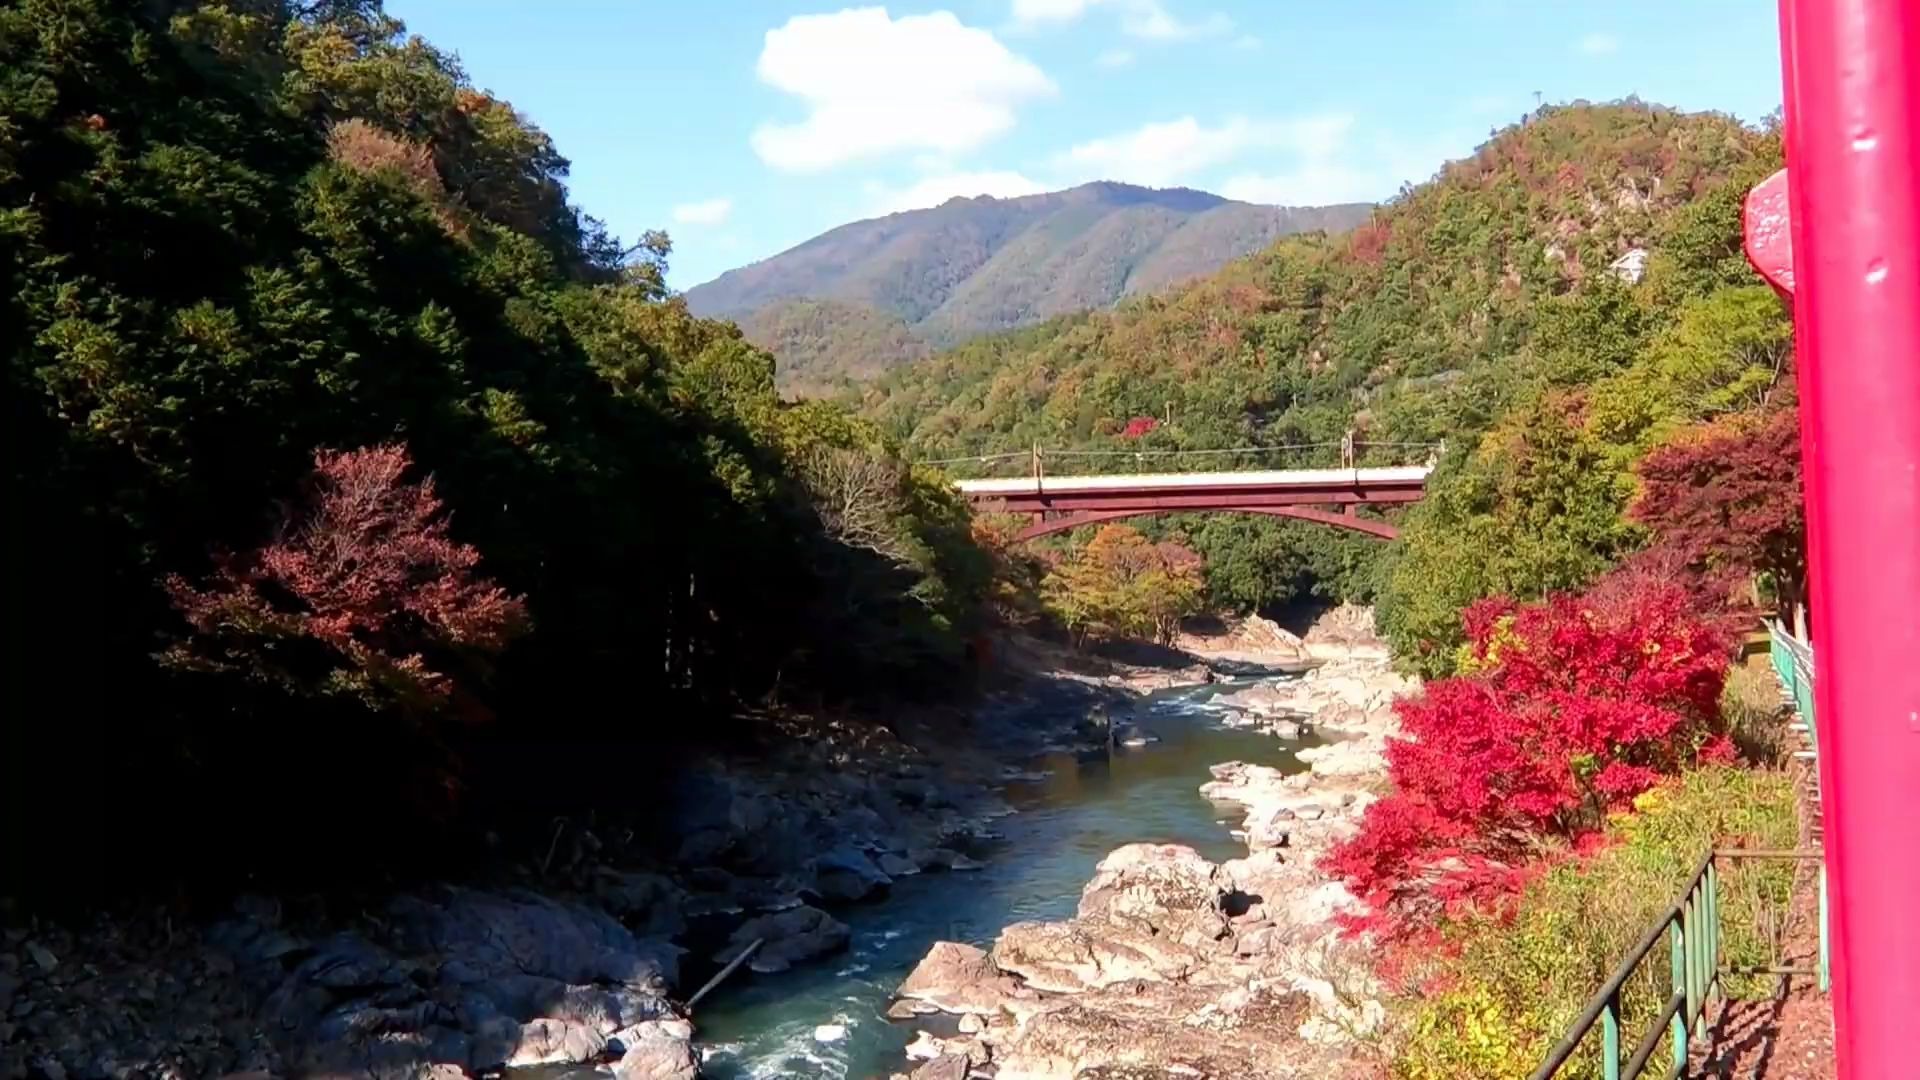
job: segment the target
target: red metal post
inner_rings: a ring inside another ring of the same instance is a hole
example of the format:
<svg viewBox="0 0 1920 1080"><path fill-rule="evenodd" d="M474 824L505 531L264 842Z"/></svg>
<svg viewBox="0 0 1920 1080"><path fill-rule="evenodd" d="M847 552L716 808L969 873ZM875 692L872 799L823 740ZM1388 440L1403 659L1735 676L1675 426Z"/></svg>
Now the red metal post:
<svg viewBox="0 0 1920 1080"><path fill-rule="evenodd" d="M1834 992L1839 1074L1845 1080L1912 1075L1914 1018L1920 1015L1920 130L1920 3L1915 0L1780 0L1798 365L1806 480L1820 754L1835 955Z"/></svg>

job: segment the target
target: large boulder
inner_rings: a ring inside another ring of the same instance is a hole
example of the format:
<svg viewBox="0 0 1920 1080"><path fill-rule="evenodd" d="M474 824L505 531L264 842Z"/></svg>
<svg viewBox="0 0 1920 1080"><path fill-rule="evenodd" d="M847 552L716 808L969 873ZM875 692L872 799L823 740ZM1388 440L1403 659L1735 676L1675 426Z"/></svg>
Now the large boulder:
<svg viewBox="0 0 1920 1080"><path fill-rule="evenodd" d="M990 958L998 969L1020 975L1031 988L1057 993L1074 993L1095 985L1100 977L1091 939L1072 922L1039 922L1027 921L1012 924L1004 928L993 945Z"/></svg>
<svg viewBox="0 0 1920 1080"><path fill-rule="evenodd" d="M691 1047L692 1026L681 1019L637 1025L620 1033L616 1039L622 1052L612 1071L616 1080L697 1080L698 1060Z"/></svg>
<svg viewBox="0 0 1920 1080"><path fill-rule="evenodd" d="M810 906L802 905L747 920L733 932L726 947L713 956L715 962L724 964L732 961L756 940L765 941L748 962L751 970L765 974L788 970L793 965L845 949L850 941L850 928L825 912Z"/></svg>
<svg viewBox="0 0 1920 1080"><path fill-rule="evenodd" d="M1122 985L1069 998L1030 1018L996 1047L995 1062L1000 1075L1032 1080L1059 1080L1203 1077L1284 1079L1337 1075L1303 1048L1295 1035L1306 1010L1305 996L1244 989L1223 994L1217 989L1164 984Z"/></svg>
<svg viewBox="0 0 1920 1080"><path fill-rule="evenodd" d="M892 879L864 852L850 845L841 845L817 857L814 863L816 890L822 898L832 901L858 901L892 885Z"/></svg>
<svg viewBox="0 0 1920 1080"><path fill-rule="evenodd" d="M985 1015L998 1011L1006 1000L1021 993L1018 983L1000 970L986 952L972 945L942 941L935 944L895 992L897 997L926 1003L947 1013Z"/></svg>
<svg viewBox="0 0 1920 1080"><path fill-rule="evenodd" d="M339 933L304 950L287 950L278 931L243 918L210 932L236 960L238 979L268 987L261 1013L262 1026L273 1033L290 1071L298 1075L417 1076L433 1066L479 1071L506 1066L586 1062L625 1050L614 1045L618 1032L651 1029L653 1042L673 1042L673 1032L684 1028L666 997L676 973L679 950L660 940L640 938L601 910L525 892L445 889L392 900L383 923L363 933Z"/></svg>
<svg viewBox="0 0 1920 1080"><path fill-rule="evenodd" d="M1080 921L1101 920L1109 925L1173 940L1190 947L1203 948L1227 935L1229 926L1222 907L1222 884L1218 879L1218 867L1185 845L1131 844L1112 851L1099 865L1083 892L1077 911Z"/></svg>
<svg viewBox="0 0 1920 1080"><path fill-rule="evenodd" d="M604 868L599 871L594 884L594 896L601 906L638 934L671 937L681 934L686 928L684 911L686 893L663 874L624 872Z"/></svg>

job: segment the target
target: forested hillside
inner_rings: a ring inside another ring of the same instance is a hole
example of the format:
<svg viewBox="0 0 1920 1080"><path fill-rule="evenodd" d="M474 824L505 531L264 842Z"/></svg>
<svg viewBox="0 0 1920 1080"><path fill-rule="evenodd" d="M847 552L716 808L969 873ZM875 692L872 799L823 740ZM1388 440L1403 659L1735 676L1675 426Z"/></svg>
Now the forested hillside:
<svg viewBox="0 0 1920 1080"><path fill-rule="evenodd" d="M928 354L931 348L903 320L874 308L838 301L797 299L776 302L737 319L746 338L776 356L776 383L782 391L797 396L824 396L878 376L893 367Z"/></svg>
<svg viewBox="0 0 1920 1080"><path fill-rule="evenodd" d="M1108 307L1124 296L1150 292L1213 270L1286 234L1310 230L1339 231L1366 219L1368 208L1359 204L1312 208L1255 206L1188 189L1157 190L1116 183L1094 183L1059 192L1015 198L956 198L936 208L904 212L842 226L767 260L731 271L686 293L696 314L738 319L755 343L777 351L782 385L811 390L821 379L865 377L920 354L915 340L943 347L986 332L1022 326L1061 314ZM804 312L812 345L791 359L779 347L790 341L778 332L793 321L792 301L822 303ZM899 321L913 336L891 351L877 351L873 326Z"/></svg>
<svg viewBox="0 0 1920 1080"><path fill-rule="evenodd" d="M666 294L663 235L626 247L566 202L566 162L545 135L369 1L225 3L13 4L0 8L0 232L6 285L0 344L6 356L9 520L6 780L9 881L23 892L69 886L96 872L146 887L213 869L238 877L292 866L373 868L384 850L421 865L417 830L510 798L540 811L554 791L612 784L638 804L671 752L590 765L603 740L661 748L721 736L742 702L830 697L854 687L932 688L955 669L986 571L963 510L941 486L910 474L871 426L825 404L780 405L770 356ZM576 757L544 785L524 767L528 757Z"/></svg>
<svg viewBox="0 0 1920 1080"><path fill-rule="evenodd" d="M1788 316L1739 254L1739 200L1749 185L1779 166L1778 135L1717 114L1690 114L1631 101L1545 108L1390 202L1370 222L1344 235L1290 237L1185 289L971 343L896 371L862 393L863 411L928 459L1033 446L1157 450L1334 443L1352 429L1372 462L1397 462L1443 440L1447 450L1428 501L1405 515L1403 542L1389 547L1333 537L1307 524L1214 518L1177 523L1209 558L1214 597L1246 604L1277 601L1309 583L1350 596L1378 595L1384 625L1402 655L1430 671L1445 670L1461 637L1459 611L1473 599L1502 592L1524 597L1580 585L1645 542L1643 531L1623 514L1635 490L1634 462L1690 422L1769 405L1790 388ZM1243 456L1242 462L1326 462L1323 451Z"/></svg>

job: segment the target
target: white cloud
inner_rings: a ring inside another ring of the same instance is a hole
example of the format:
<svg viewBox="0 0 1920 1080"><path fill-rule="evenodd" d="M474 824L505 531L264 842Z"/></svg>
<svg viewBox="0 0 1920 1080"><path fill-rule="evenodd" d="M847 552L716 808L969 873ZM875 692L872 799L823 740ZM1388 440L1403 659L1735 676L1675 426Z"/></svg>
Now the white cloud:
<svg viewBox="0 0 1920 1080"><path fill-rule="evenodd" d="M716 225L725 221L731 212L732 202L730 198L721 197L711 199L675 205L671 212L673 221L680 224L699 225Z"/></svg>
<svg viewBox="0 0 1920 1080"><path fill-rule="evenodd" d="M1185 181L1214 166L1230 162L1251 151L1282 151L1313 159L1330 157L1338 148L1351 124L1351 118L1341 114L1280 121L1258 121L1235 116L1216 127L1207 127L1191 116L1165 122L1149 123L1133 131L1075 145L1054 162L1061 171L1082 179L1105 179L1165 187Z"/></svg>
<svg viewBox="0 0 1920 1080"><path fill-rule="evenodd" d="M1251 34L1242 34L1233 41L1232 46L1235 50L1248 51L1260 49L1263 43L1260 38Z"/></svg>
<svg viewBox="0 0 1920 1080"><path fill-rule="evenodd" d="M1099 66L1109 68L1119 68L1129 66L1135 61L1136 57L1132 51L1124 49L1111 49L1102 53L1097 57L1096 62Z"/></svg>
<svg viewBox="0 0 1920 1080"><path fill-rule="evenodd" d="M1580 39L1576 46L1578 52L1592 56L1600 56L1614 53L1619 49L1620 41L1617 36L1605 33L1591 33Z"/></svg>
<svg viewBox="0 0 1920 1080"><path fill-rule="evenodd" d="M1393 195L1403 183L1420 181L1434 174L1440 162L1472 145L1465 136L1437 132L1413 146L1387 138L1356 139L1343 129L1334 137L1303 142L1301 153L1287 166L1273 170L1248 170L1231 175L1218 186L1219 194L1244 201L1295 206L1383 200Z"/></svg>
<svg viewBox="0 0 1920 1080"><path fill-rule="evenodd" d="M884 8L860 8L824 15L796 16L767 33L756 71L762 82L803 100L809 115L797 123L767 123L754 130L750 143L764 162L786 171L817 171L852 161L904 151L956 152L971 149L1014 126L1019 104L1055 92L1054 85L1034 63L1008 50L991 32L964 25L949 11L892 19Z"/></svg>
<svg viewBox="0 0 1920 1080"><path fill-rule="evenodd" d="M1014 19L1024 25L1052 22L1066 22L1078 19L1088 10L1104 0L1013 0L1012 10Z"/></svg>
<svg viewBox="0 0 1920 1080"><path fill-rule="evenodd" d="M1225 34L1233 28L1233 21L1223 13L1213 12L1193 21L1184 20L1170 12L1161 0L1013 0L1012 11L1016 26L1027 28L1075 21L1095 7L1110 8L1118 13L1122 32L1133 37L1151 40L1184 40Z"/></svg>
<svg viewBox="0 0 1920 1080"><path fill-rule="evenodd" d="M1322 159L1308 161L1295 168L1273 173L1246 173L1232 176L1221 184L1219 193L1229 198L1248 202L1292 206L1316 206L1350 202L1377 201L1392 194L1398 182L1388 179L1378 171Z"/></svg>
<svg viewBox="0 0 1920 1080"><path fill-rule="evenodd" d="M937 206L954 197L973 197L988 195L998 198L1008 198L1039 193L1048 190L1044 185L1016 171L1004 170L956 172L925 177L903 189L891 189L871 184L868 191L873 195L872 213L883 214Z"/></svg>

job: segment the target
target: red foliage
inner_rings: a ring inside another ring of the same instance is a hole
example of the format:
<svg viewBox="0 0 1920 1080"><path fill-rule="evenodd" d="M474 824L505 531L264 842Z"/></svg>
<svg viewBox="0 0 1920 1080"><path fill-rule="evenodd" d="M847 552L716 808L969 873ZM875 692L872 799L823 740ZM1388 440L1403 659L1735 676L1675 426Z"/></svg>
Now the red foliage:
<svg viewBox="0 0 1920 1080"><path fill-rule="evenodd" d="M1357 260L1369 266L1378 266L1382 263L1391 235L1391 223L1384 221L1378 221L1355 228L1351 234L1350 250Z"/></svg>
<svg viewBox="0 0 1920 1080"><path fill-rule="evenodd" d="M1141 438L1159 427L1159 420L1151 416L1138 416L1129 420L1121 434L1122 438L1132 440Z"/></svg>
<svg viewBox="0 0 1920 1080"><path fill-rule="evenodd" d="M1514 892L1535 872L1547 838L1580 842L1603 825L1605 815L1689 764L1728 753L1717 707L1727 665L1727 641L1714 623L1694 613L1684 587L1674 582L1623 570L1581 595L1559 595L1528 606L1485 600L1465 612L1471 674L1437 681L1396 705L1406 737L1388 743L1389 774L1397 790L1367 810L1359 834L1329 852L1326 866L1346 879L1388 925L1432 907L1484 903Z"/></svg>
<svg viewBox="0 0 1920 1080"><path fill-rule="evenodd" d="M354 692L376 705L396 703L412 711L437 710L458 693L454 677L428 663L458 662L471 672L480 656L496 653L529 627L524 602L473 571L481 559L478 550L449 538L447 517L429 479L410 484L400 481L411 462L404 446L390 445L343 452L317 451L303 504L287 515L274 540L251 554L219 557L214 575L201 587L173 574L163 584L192 629L191 636L165 654L176 665L195 669L236 671L301 692Z"/></svg>
<svg viewBox="0 0 1920 1080"><path fill-rule="evenodd" d="M1779 408L1736 415L1695 428L1648 453L1636 468L1641 488L1629 515L1654 533L1654 550L1669 554L1692 573L1719 585L1723 594L1729 581L1765 572L1774 578L1784 606L1800 602L1806 556L1804 515L1801 494L1801 452L1796 414L1790 409Z"/></svg>

